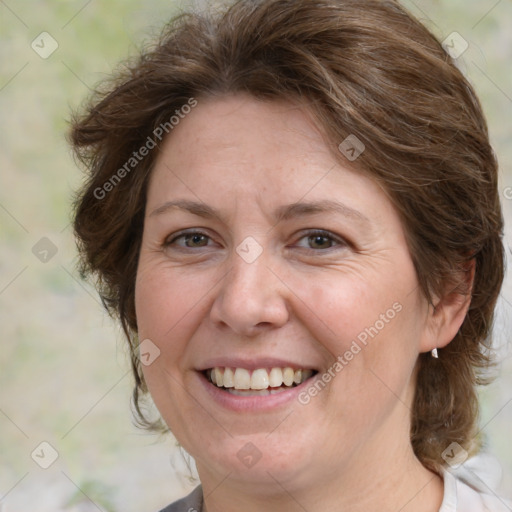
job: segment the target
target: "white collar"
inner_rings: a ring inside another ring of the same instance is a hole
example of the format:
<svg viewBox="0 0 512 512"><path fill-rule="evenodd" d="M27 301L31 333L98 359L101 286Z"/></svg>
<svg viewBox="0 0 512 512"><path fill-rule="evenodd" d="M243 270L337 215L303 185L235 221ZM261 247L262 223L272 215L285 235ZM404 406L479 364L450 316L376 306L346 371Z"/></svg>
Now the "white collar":
<svg viewBox="0 0 512 512"><path fill-rule="evenodd" d="M467 460L464 464L453 468L447 467L442 469L442 475L444 482L444 498L439 512L512 512L512 503L500 498L495 490L498 486L502 475L501 467L496 458L482 454Z"/></svg>

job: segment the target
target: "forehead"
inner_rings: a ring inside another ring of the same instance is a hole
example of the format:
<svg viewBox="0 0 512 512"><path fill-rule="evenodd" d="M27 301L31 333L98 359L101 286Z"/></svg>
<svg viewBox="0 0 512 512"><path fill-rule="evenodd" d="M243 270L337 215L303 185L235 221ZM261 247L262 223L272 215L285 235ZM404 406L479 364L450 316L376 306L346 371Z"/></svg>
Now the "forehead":
<svg viewBox="0 0 512 512"><path fill-rule="evenodd" d="M280 161L311 161L313 157L326 153L326 143L308 110L304 107L294 103L282 101L260 101L248 95L232 95L219 98L200 98L196 107L185 116L164 141L162 155L173 161L185 161L194 167L210 169L218 168L227 163L235 164L229 170L231 175L237 168L241 169L248 166L261 167L269 164L274 165Z"/></svg>
<svg viewBox="0 0 512 512"><path fill-rule="evenodd" d="M273 209L305 199L313 202L343 199L347 207L365 197L384 199L379 186L367 177L345 165L341 157L333 155L332 148L314 121L312 114L300 105L282 101L265 102L241 95L218 98L198 99L198 104L174 129L164 142L154 168L148 195L148 203L153 209L177 198L209 203L213 202L217 208L226 207L231 203L241 204L255 202Z"/></svg>

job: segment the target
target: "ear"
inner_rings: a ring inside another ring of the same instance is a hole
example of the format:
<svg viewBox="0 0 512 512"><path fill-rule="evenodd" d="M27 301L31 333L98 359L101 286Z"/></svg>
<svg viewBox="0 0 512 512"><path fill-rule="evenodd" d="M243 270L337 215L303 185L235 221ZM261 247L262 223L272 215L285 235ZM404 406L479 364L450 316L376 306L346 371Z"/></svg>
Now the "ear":
<svg viewBox="0 0 512 512"><path fill-rule="evenodd" d="M466 268L462 271L458 277L458 282L455 286L451 284L442 297L435 297L433 301L435 305L429 305L428 308L426 324L421 343L421 352L428 352L436 348L442 348L448 345L455 337L466 316L471 300L475 271L475 261L474 259L467 263Z"/></svg>

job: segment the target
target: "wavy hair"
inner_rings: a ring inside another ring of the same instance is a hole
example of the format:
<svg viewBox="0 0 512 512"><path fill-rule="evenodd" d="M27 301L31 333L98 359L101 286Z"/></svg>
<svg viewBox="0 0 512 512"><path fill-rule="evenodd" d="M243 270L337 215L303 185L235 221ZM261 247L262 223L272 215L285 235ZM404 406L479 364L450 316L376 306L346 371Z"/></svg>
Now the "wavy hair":
<svg viewBox="0 0 512 512"><path fill-rule="evenodd" d="M140 404L147 391L137 352L137 324L134 295L148 181L158 148L124 172L120 171L156 130L192 99L241 93L265 100L295 100L307 104L335 150L348 135L355 135L367 147L353 166L381 184L401 217L422 292L431 303L434 295L442 296L449 286L472 296L468 313L456 337L441 351L437 360L423 353L418 359L416 389L411 418L411 441L416 455L426 467L439 471L443 452L454 440L472 454L480 448L477 433L478 400L475 386L485 383L490 364L490 338L494 309L504 276L503 222L497 184L497 162L489 141L485 118L474 91L453 60L431 32L394 0L240 0L221 11L183 14L170 22L157 42L125 66L92 97L87 107L73 118L70 139L74 151L87 170L86 182L76 196L74 224L84 276L93 275L107 311L120 319L130 347L135 384L134 401L138 419L150 428L158 425L146 419ZM473 260L476 268L472 291L456 280Z"/></svg>

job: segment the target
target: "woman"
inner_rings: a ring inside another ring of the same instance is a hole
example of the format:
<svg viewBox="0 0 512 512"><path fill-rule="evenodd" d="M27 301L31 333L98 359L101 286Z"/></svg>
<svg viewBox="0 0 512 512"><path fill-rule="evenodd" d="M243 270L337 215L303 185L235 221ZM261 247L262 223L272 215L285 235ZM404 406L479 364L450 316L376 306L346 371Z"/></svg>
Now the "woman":
<svg viewBox="0 0 512 512"><path fill-rule="evenodd" d="M134 401L139 419L149 428L165 428L146 417L140 401L149 393L169 429L195 460L202 486L165 511L300 510L463 511L510 510L472 470L480 446L475 385L486 382L493 312L503 278L502 218L497 189L497 164L489 144L486 123L473 90L438 41L394 1L306 0L241 0L224 12L183 16L168 26L160 42L130 66L74 123L71 139L76 152L91 172L77 199L75 223L84 273L95 273L105 306L120 318L129 342L135 379Z"/></svg>

